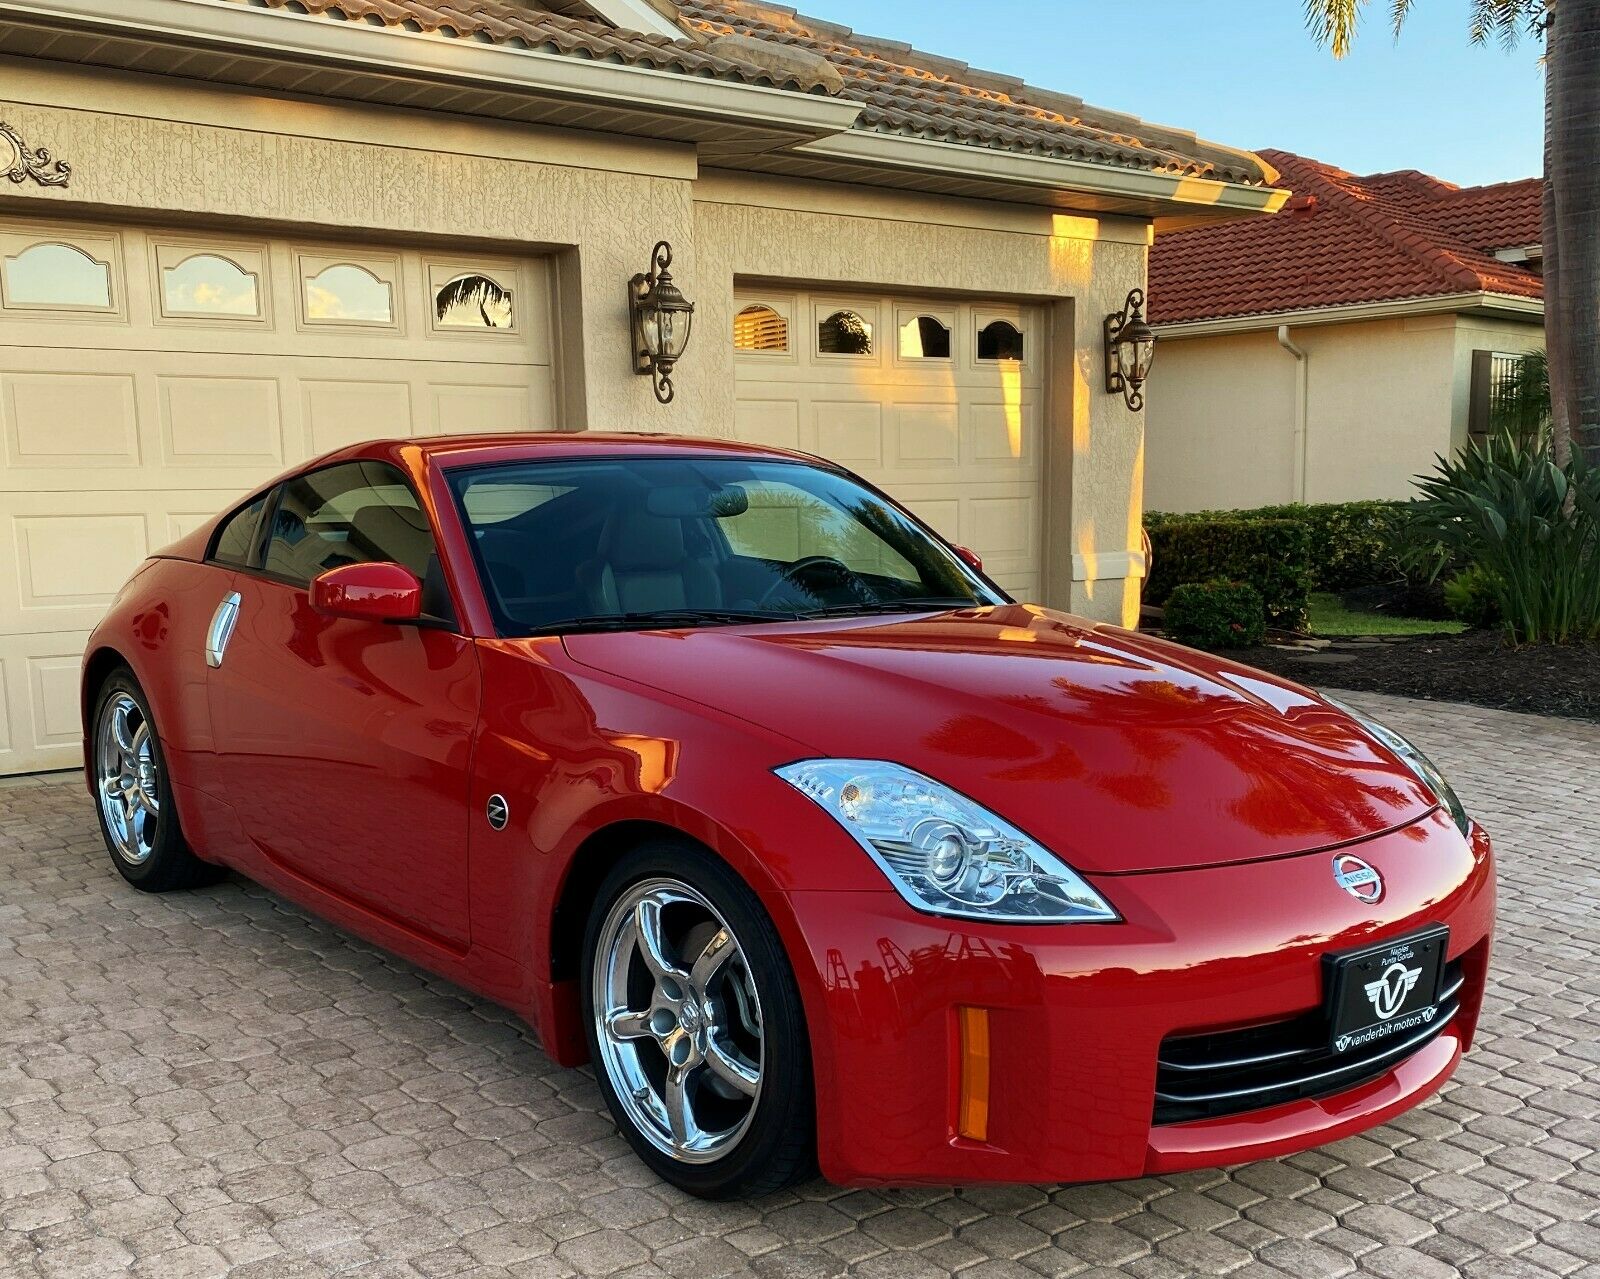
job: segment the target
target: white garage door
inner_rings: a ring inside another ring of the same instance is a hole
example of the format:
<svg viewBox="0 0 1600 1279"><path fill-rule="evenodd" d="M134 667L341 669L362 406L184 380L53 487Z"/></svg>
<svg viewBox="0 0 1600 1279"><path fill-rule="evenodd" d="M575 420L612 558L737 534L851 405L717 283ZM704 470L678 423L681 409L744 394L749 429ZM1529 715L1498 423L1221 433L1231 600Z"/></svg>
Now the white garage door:
<svg viewBox="0 0 1600 1279"><path fill-rule="evenodd" d="M846 465L906 504L949 539L977 551L995 580L1019 599L1038 600L1041 588L1043 331L1038 310L1010 305L758 290L741 292L736 301L737 434L746 441L804 450Z"/></svg>
<svg viewBox="0 0 1600 1279"><path fill-rule="evenodd" d="M79 757L77 674L83 640L140 559L188 531L243 491L298 460L373 436L552 428L554 424L549 280L546 263L358 245L0 220L0 774L74 765Z"/></svg>

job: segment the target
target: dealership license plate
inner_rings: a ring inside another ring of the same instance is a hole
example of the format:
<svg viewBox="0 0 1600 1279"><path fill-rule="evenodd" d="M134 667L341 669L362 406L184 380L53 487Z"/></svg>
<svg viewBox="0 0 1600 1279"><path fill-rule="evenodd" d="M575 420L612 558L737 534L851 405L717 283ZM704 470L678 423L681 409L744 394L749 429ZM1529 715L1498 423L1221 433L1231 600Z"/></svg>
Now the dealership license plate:
<svg viewBox="0 0 1600 1279"><path fill-rule="evenodd" d="M1360 950L1327 957L1330 1018L1330 1049L1337 1055L1366 1049L1379 1052L1385 1044L1414 1036L1432 1024L1439 1011L1438 996L1448 939L1448 928L1441 925Z"/></svg>

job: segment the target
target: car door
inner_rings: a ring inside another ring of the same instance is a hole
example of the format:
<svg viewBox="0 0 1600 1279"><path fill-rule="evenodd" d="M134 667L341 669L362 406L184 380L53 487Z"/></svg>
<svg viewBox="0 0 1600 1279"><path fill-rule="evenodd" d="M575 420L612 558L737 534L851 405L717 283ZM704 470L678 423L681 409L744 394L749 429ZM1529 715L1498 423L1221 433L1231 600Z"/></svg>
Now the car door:
<svg viewBox="0 0 1600 1279"><path fill-rule="evenodd" d="M357 461L324 468L283 483L270 498L263 535L250 561L233 574L231 631L220 651L211 652L208 694L221 787L249 844L243 856L263 856L312 884L449 947L463 949L469 937L467 853L470 746L481 693L474 645L456 631L429 521L406 477L386 462ZM308 587L314 576L345 563L399 561L424 580L424 617L419 625L328 618L310 607Z"/></svg>

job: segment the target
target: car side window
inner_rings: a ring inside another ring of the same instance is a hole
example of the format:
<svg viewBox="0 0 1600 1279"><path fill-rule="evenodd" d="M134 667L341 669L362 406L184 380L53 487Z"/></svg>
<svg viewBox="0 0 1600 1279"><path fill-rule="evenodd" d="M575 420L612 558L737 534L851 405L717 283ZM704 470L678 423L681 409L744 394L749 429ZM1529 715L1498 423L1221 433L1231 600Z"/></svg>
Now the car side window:
<svg viewBox="0 0 1600 1279"><path fill-rule="evenodd" d="M425 583L425 609L430 578L442 586L434 540L426 514L403 476L385 463L364 461L336 465L303 475L285 483L273 514L263 569L269 574L302 587L327 570L354 563L392 561L407 567Z"/></svg>
<svg viewBox="0 0 1600 1279"><path fill-rule="evenodd" d="M218 563L233 566L247 566L251 562L257 542L260 518L267 499L265 494L235 511L221 524L214 538L209 559Z"/></svg>

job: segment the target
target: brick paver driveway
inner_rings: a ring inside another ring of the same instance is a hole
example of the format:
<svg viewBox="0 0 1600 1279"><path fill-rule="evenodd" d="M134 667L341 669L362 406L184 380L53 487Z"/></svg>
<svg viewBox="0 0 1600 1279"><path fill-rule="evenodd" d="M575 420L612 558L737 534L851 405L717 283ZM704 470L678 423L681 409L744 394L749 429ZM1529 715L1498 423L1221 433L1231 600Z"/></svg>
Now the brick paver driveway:
<svg viewBox="0 0 1600 1279"><path fill-rule="evenodd" d="M1600 1276L1600 726L1359 696L1434 754L1498 838L1502 883L1501 933L1480 1045L1441 1098L1382 1130L1295 1158L1232 1170L1088 1187L851 1192L819 1184L756 1204L704 1205L656 1183L613 1132L589 1073L553 1068L512 1017L316 921L257 887L235 879L205 892L152 899L126 888L108 865L81 785L61 779L0 790L0 1275L82 1275L389 1276L599 1274L1124 1274L1159 1279L1193 1276Z"/></svg>

